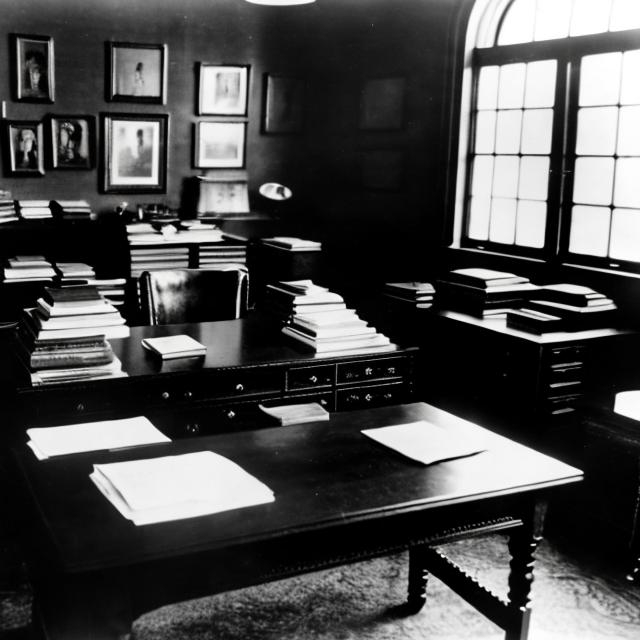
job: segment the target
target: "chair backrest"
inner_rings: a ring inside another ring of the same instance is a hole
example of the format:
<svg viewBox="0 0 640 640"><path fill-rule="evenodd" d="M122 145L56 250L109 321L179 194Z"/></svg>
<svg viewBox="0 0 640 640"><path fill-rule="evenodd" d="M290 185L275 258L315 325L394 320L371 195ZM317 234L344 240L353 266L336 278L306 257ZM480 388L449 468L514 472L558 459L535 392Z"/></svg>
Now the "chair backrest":
<svg viewBox="0 0 640 640"><path fill-rule="evenodd" d="M246 315L248 303L248 270L242 265L213 269L183 269L152 271L144 271L140 277L140 298L143 321L151 325L155 325L235 319Z"/></svg>

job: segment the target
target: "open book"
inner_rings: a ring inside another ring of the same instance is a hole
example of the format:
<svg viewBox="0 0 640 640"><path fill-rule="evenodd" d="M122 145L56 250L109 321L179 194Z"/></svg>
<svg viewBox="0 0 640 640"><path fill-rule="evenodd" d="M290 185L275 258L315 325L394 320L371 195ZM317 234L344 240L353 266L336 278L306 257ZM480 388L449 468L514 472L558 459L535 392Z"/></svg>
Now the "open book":
<svg viewBox="0 0 640 640"><path fill-rule="evenodd" d="M273 493L268 487L232 461L210 450L179 455L105 464L96 464L90 477L100 490L122 515L137 525L141 525L194 517L271 502L275 499Z"/></svg>

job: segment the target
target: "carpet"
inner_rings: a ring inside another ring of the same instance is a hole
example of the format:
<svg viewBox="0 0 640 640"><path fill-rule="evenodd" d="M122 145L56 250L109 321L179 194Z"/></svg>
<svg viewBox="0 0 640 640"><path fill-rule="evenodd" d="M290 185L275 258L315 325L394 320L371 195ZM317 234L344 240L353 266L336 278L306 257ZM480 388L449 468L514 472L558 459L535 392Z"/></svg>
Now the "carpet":
<svg viewBox="0 0 640 640"><path fill-rule="evenodd" d="M496 640L504 637L503 632L484 618L435 578L429 580L426 606L417 615L401 617L394 614L394 607L405 601L408 559L404 553L214 596L170 605L145 614L135 622L133 639L138 640L379 640ZM533 616L529 640L637 640L640 627L640 588L626 583L620 575L608 575L571 556L563 547L545 540L539 547L532 591ZM445 545L441 548L471 574L500 595L506 595L507 563L506 536L494 535ZM21 640L27 637L30 595L26 589L0 598L0 639Z"/></svg>

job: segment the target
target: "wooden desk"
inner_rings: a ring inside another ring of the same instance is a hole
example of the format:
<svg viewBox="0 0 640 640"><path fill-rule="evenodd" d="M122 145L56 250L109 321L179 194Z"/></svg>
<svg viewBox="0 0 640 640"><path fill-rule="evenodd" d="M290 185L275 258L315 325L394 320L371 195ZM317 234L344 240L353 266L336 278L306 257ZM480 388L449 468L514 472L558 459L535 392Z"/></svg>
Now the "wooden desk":
<svg viewBox="0 0 640 640"><path fill-rule="evenodd" d="M319 357L282 335L278 326L259 314L254 314L245 319L226 321L150 327L133 327L129 338L110 341L129 377L83 383L55 385L32 388L20 383L11 404L15 405L14 423L19 436L25 426L43 426L145 414L171 437L181 437L255 426L261 417L257 404L303 401L318 401L331 412L411 401L413 395L414 365L417 349L411 348L375 355ZM178 359L163 362L141 346L142 337L186 333L208 346L205 359Z"/></svg>
<svg viewBox="0 0 640 640"><path fill-rule="evenodd" d="M554 488L580 481L582 472L428 405L416 404L335 414L331 421L226 434L116 452L83 454L39 462L25 444L13 450L16 474L29 515L24 531L30 538L30 569L34 578L35 616L50 640L111 639L129 631L132 620L145 611L170 602L233 589L403 550L410 549L410 575L407 611L416 611L424 602L428 569L505 630L508 639L526 639L530 612L528 604L535 550L542 532L545 501ZM136 459L208 449L229 457L271 487L277 497L273 503L181 521L137 527L121 516L88 479L93 463ZM425 418L463 437L482 432L489 450L474 456L426 466L413 462L362 436L360 429L408 422ZM502 529L511 532L509 548L511 554L508 601L499 600L430 546L449 540Z"/></svg>

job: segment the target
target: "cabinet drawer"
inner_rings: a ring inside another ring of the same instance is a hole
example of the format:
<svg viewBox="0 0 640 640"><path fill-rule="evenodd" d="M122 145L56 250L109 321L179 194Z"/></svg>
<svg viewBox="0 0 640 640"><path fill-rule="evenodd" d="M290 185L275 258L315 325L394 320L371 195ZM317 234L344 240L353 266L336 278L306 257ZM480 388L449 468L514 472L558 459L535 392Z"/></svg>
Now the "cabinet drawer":
<svg viewBox="0 0 640 640"><path fill-rule="evenodd" d="M344 383L359 382L367 380L386 379L400 378L406 376L408 369L408 363L406 359L400 358L389 358L385 359L371 360L340 364L337 365L337 382L340 384Z"/></svg>
<svg viewBox="0 0 640 640"><path fill-rule="evenodd" d="M335 365L324 365L322 366L315 366L292 368L289 370L287 378L287 390L303 389L327 386L333 386L335 378Z"/></svg>
<svg viewBox="0 0 640 640"><path fill-rule="evenodd" d="M569 345L567 346L559 346L550 348L548 352L548 364L552 366L564 364L582 364L585 356L586 347L582 345Z"/></svg>
<svg viewBox="0 0 640 640"><path fill-rule="evenodd" d="M336 395L336 410L339 411L356 409L402 403L406 401L408 397L408 390L406 385L399 381L398 383L339 390Z"/></svg>
<svg viewBox="0 0 640 640"><path fill-rule="evenodd" d="M573 363L565 365L558 365L550 367L547 377L547 380L550 385L581 381L583 376L583 366L579 363Z"/></svg>

